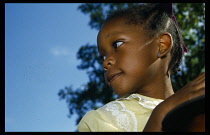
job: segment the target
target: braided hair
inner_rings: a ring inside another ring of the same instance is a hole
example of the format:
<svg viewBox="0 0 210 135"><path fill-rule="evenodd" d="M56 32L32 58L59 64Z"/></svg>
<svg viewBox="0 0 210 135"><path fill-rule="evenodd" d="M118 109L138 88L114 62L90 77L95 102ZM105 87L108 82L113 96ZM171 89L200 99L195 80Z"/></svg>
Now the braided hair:
<svg viewBox="0 0 210 135"><path fill-rule="evenodd" d="M144 30L146 36L151 39L152 38L164 32L169 32L172 36L173 42L173 46L171 52L172 57L171 58L169 65L169 69L171 73L175 74L180 70L179 67L181 63L184 52L183 45L182 47L183 41L182 36L179 29L176 25L174 21L171 17L171 14L165 9L160 6L160 4L156 4L152 3L153 4L146 4L136 5L125 9L117 10L108 15L104 23L104 24L110 20L114 19L115 18L122 18L124 19L126 24L133 25L140 25Z"/></svg>

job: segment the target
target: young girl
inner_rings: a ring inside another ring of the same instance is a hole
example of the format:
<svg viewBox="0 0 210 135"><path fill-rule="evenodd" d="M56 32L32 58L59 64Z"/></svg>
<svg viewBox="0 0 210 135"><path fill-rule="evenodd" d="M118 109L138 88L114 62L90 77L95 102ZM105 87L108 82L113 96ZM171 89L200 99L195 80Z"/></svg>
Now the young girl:
<svg viewBox="0 0 210 135"><path fill-rule="evenodd" d="M100 55L104 58L103 66L105 79L108 84L121 98L111 102L96 110L93 110L89 112L83 117L78 126L78 131L91 131L93 132L102 131L162 131L162 122L165 115L176 106L188 100L205 94L205 74L203 73L191 82L174 94L171 82L170 76L172 73L176 73L181 62L184 51L187 51L183 43L182 37L179 30L178 25L172 11L172 4L142 4L126 9L117 11L113 13L107 18L99 32L97 40L98 48Z"/></svg>

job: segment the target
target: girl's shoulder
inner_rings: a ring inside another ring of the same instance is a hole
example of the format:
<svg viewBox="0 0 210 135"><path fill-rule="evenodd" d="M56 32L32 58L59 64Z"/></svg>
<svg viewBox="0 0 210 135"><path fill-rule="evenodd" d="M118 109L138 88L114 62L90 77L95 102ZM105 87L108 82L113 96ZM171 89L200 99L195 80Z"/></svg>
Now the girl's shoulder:
<svg viewBox="0 0 210 135"><path fill-rule="evenodd" d="M127 96L117 99L114 101L112 101L103 106L102 108L106 108L107 111L107 108L115 108L115 107L120 109L121 108L126 108L135 109L135 107L141 107L147 109L154 109L157 105L163 101L164 100L158 99L157 99L145 96L135 93L133 94L131 94ZM99 109L101 109L100 107Z"/></svg>
<svg viewBox="0 0 210 135"><path fill-rule="evenodd" d="M96 110L93 110L89 112L84 116L80 122L78 128L80 132L82 124L84 126L91 131L97 130L102 131L102 130L109 131L138 131L137 128L137 122L140 116L145 117L149 116L152 111L162 100L158 99L155 99L137 94L131 94L131 95L117 99L108 103L101 107ZM109 129L104 129L98 130L102 127L105 127Z"/></svg>
<svg viewBox="0 0 210 135"><path fill-rule="evenodd" d="M110 102L99 108L95 111L98 113L105 119L110 119L110 116L121 119L121 118L125 119L128 117L134 118L136 115L140 115L146 113L150 113L157 105L163 101L164 100L158 99L156 99L149 97L137 94L131 94L129 95L115 100Z"/></svg>

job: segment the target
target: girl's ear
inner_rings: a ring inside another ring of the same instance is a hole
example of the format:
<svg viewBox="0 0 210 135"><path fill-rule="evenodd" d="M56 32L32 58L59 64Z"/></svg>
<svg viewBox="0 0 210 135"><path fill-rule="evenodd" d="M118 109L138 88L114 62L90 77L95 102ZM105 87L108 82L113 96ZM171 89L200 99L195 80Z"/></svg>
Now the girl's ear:
<svg viewBox="0 0 210 135"><path fill-rule="evenodd" d="M160 35L158 42L159 49L158 54L157 54L159 58L166 56L167 53L170 52L171 48L172 50L173 42L172 37L170 33L164 33Z"/></svg>

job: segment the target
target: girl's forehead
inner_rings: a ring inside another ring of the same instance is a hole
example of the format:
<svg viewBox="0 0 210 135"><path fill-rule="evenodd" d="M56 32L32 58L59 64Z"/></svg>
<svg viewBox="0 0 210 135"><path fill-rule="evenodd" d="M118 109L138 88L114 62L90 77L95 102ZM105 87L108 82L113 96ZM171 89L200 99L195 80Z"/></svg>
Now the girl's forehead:
<svg viewBox="0 0 210 135"><path fill-rule="evenodd" d="M111 20L110 20L103 25L98 34L99 38L101 36L109 37L115 34L123 33L127 31L134 32L138 29L140 29L140 26L129 24L127 24L123 18L116 18Z"/></svg>

